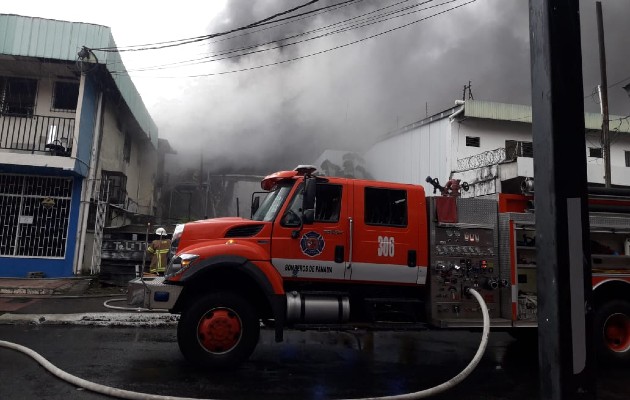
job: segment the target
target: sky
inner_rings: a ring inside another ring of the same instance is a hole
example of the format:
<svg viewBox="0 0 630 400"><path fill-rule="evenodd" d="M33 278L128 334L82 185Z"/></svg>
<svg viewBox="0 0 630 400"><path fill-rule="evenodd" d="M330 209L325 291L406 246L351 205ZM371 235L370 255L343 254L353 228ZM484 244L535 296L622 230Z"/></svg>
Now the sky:
<svg viewBox="0 0 630 400"><path fill-rule="evenodd" d="M271 25L182 46L166 49L122 53L123 61L159 129L159 136L167 139L183 159L197 160L202 152L205 162L215 169L256 171L262 174L278 169L292 169L295 165L312 163L325 148L362 152L384 134L454 106L454 101L462 98L464 86L471 82L473 99L531 105L528 1L520 0L439 0L433 1L359 0L295 22ZM307 2L303 0L118 1L97 3L65 0L50 1L26 0L1 5L0 12L109 26L119 47L195 37L238 28ZM630 3L626 0L604 0L603 5L610 113L625 116L630 114L630 99L621 87L630 83L630 23ZM585 111L599 112L599 101L593 94L600 80L595 1L580 0ZM372 16L412 5L408 15L332 35L332 24L362 15ZM230 58L183 67L181 63L221 52ZM339 3L343 0L323 0L298 12ZM245 47L261 52L240 56L233 50ZM274 48L317 35L324 37L279 48ZM303 33L318 29L309 36ZM245 69L249 71L225 73Z"/></svg>

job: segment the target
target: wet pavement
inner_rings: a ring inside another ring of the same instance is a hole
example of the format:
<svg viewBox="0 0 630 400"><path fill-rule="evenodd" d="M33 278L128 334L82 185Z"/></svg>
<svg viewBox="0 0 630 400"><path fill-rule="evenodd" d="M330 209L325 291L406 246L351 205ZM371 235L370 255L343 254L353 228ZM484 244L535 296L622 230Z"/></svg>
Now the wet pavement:
<svg viewBox="0 0 630 400"><path fill-rule="evenodd" d="M31 347L59 367L85 379L119 388L155 394L203 398L238 399L321 399L358 398L399 394L423 389L440 383L462 370L475 353L480 334L465 332L360 332L289 332L285 343L274 343L272 331L264 330L259 346L249 361L233 371L204 371L194 368L183 359L177 347L175 330L167 328L114 328L43 326L22 326L0 326L0 337ZM516 365L503 363L509 361L508 347L515 341L503 334L493 334L489 349L477 369L464 383L435 399L459 398L474 399L530 399L537 397L535 361L520 360ZM4 382L11 382L0 387L0 398L40 399L66 399L71 392L72 398L99 399L103 396L87 393L77 393L71 385L55 382L50 390L40 384L51 380L48 374L25 356L9 350L0 349L0 358L6 361L0 367ZM22 365L20 371L14 370L13 365Z"/></svg>
<svg viewBox="0 0 630 400"><path fill-rule="evenodd" d="M250 360L233 371L207 371L196 369L182 358L176 342L175 319L156 325L151 323L160 317L155 313L124 312L106 307L104 303L125 297L125 288L96 285L92 282L51 283L44 280L35 284L52 290L51 294L0 294L0 339L31 347L57 366L84 379L119 388L147 393L200 398L241 399L324 399L359 398L400 394L422 390L439 384L459 373L473 357L480 340L480 332L457 331L385 332L287 331L285 343L275 343L272 330L263 329L260 343ZM537 348L514 340L506 333L492 332L486 353L473 373L459 385L434 399L534 399L539 398ZM108 397L81 390L52 376L34 361L16 351L0 348L0 399L103 399ZM630 373L630 367L598 370L598 399L618 400L630 398L630 388L626 383ZM136 318L125 328L115 321L131 317ZM55 319L72 318L71 323L56 322ZM15 288L23 290L24 282L17 281ZM0 289L8 282L0 279ZM23 322L10 321L23 317Z"/></svg>
<svg viewBox="0 0 630 400"><path fill-rule="evenodd" d="M439 384L460 372L474 355L480 336L478 332L452 331L395 332L307 332L289 331L285 343L275 343L271 330L263 330L260 344L250 359L237 369L229 371L210 371L196 369L182 358L177 346L175 328L136 328L17 325L1 325L0 337L32 348L57 366L84 379L119 388L146 393L197 398L282 400L287 399L326 399L359 398L400 394L421 390ZM458 386L433 398L482 400L505 399L525 400L538 398L538 372L535 348L517 343L505 333L491 333L488 349L481 362L471 375ZM57 380L27 357L14 351L0 348L0 374L3 378L0 387L0 399L103 399L102 395L77 390L71 385ZM630 369L617 368L599 371L599 400L618 400L630 398L630 388L626 384Z"/></svg>

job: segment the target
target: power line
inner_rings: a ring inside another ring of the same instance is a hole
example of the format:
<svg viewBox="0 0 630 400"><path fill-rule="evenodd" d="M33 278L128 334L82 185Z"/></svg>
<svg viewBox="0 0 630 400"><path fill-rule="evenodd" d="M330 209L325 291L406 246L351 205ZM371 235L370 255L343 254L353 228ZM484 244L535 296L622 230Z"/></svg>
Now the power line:
<svg viewBox="0 0 630 400"><path fill-rule="evenodd" d="M628 76L614 83L607 86L607 88L611 88L616 86L620 84L626 82L624 81L630 80L630 76ZM590 95L585 96L584 98L586 99L589 97L591 97L593 101L597 104L599 104L599 102L595 100L595 97L594 97L597 93L597 87L595 87Z"/></svg>
<svg viewBox="0 0 630 400"><path fill-rule="evenodd" d="M223 55L256 48L276 43L280 41L284 41L311 34L323 30L329 29L337 25L381 11L409 1L411 0L404 0L388 6L344 20L315 29L308 31L262 43L260 43L244 47L229 49L218 52L211 53L205 56L193 59L164 64L131 70L126 72L141 72L145 71L166 69L172 66L186 66L195 65L207 62L218 61L228 57L217 60L208 60ZM247 35L262 31L248 32L244 34L238 35L212 42L210 43L215 43L244 35ZM282 46L277 46L263 50L267 51L294 44L293 43ZM429 0L418 4L421 5L435 0ZM246 53L235 56L238 57L252 53ZM332 33L339 33L344 32L341 30ZM271 29L273 27L269 27L262 30ZM324 36L319 36L313 39L319 38ZM349 4L344 4L343 7L347 6ZM278 26L285 25L280 23Z"/></svg>
<svg viewBox="0 0 630 400"><path fill-rule="evenodd" d="M331 48L309 54L285 60L270 63L257 66L244 68L230 71L226 71L214 73L190 75L184 76L155 76L158 78L201 77L221 75L248 71L273 66L282 64L303 59L322 54L362 42L366 40L380 36L406 27L426 20L442 14L446 13L475 2L477 0L472 0L436 13L400 26L360 39L341 45ZM439 4L438 6L453 2L459 0L450 0ZM120 72L112 71L112 73L123 74L129 72ZM284 45L278 47L285 47L296 43ZM436 6L427 7L428 8L432 8ZM219 60L211 60L215 62ZM228 58L235 58L233 57L225 57Z"/></svg>
<svg viewBox="0 0 630 400"><path fill-rule="evenodd" d="M239 51L251 49L275 43L280 41L284 41L307 35L324 30L330 29L335 26L346 23L350 21L370 15L401 4L411 0L404 0L397 3L366 13L321 27L308 31L262 43L260 43L240 48L223 50L219 52L211 53L211 55L190 61L197 61L232 53ZM417 7L423 4L434 1L435 0L428 0L413 6L404 8L393 12L394 13L399 12L412 7ZM232 38L226 38L210 43L216 43L223 40L227 40ZM339 33L349 29L339 30L332 33ZM349 27L354 29L357 25ZM389 14L382 14L379 16L387 15ZM268 30L272 28L264 28ZM234 37L241 36L239 35Z"/></svg>
<svg viewBox="0 0 630 400"><path fill-rule="evenodd" d="M213 73L193 75L184 76L160 77L153 77L156 78L164 78L168 79L173 78L195 78L202 77L223 75L254 70L282 64L304 59L329 52L365 41L406 27L426 20L476 2L478 0L471 0L464 3L439 12L437 13L385 31L357 40L338 46L302 56L296 57L289 59L266 64L234 70Z"/></svg>
<svg viewBox="0 0 630 400"><path fill-rule="evenodd" d="M346 7L352 3L357 3L365 0L350 0L313 10L313 13L307 13L298 14L292 17L288 17L283 19L263 24L266 25L270 25L264 28L242 33L210 42L210 44L218 43L224 41L261 32L278 27L313 17L342 8ZM272 25L271 24L284 20L289 18L289 21ZM406 2L411 0L405 0L401 2ZM304 16L305 14L310 14L306 16ZM316 12L321 11L323 12Z"/></svg>
<svg viewBox="0 0 630 400"><path fill-rule="evenodd" d="M206 40L216 37L222 36L271 23L293 18L313 13L325 9L334 7L341 4L354 2L358 0L346 0L346 1L314 10L291 17L286 18L276 21L272 21L278 17L291 13L299 9L312 5L321 0L310 0L308 2L290 9L274 14L271 16L244 26L232 29L227 31L190 38L170 41L153 43L141 45L135 45L123 47L109 47L90 49L94 51L117 52L138 51L153 50L179 46Z"/></svg>
<svg viewBox="0 0 630 400"><path fill-rule="evenodd" d="M398 3L364 14L315 29L279 39L235 49L224 50L210 55L195 59L131 70L126 72L140 72L167 69L174 66L189 66L241 57L248 55L279 49L303 43L321 38L380 23L396 18L438 7L455 2L460 0L449 0L441 3L405 13L401 12L435 1L433 0L427 0L423 2L397 10L367 18L352 25L348 25L324 34L301 40L289 43L280 44L275 46L229 56L218 58L220 56L257 48L307 35L333 27L392 7L408 1L405 0ZM389 18L383 18L389 16Z"/></svg>
<svg viewBox="0 0 630 400"><path fill-rule="evenodd" d="M628 80L630 80L630 76L628 76L608 86L608 88L611 88L620 84Z"/></svg>

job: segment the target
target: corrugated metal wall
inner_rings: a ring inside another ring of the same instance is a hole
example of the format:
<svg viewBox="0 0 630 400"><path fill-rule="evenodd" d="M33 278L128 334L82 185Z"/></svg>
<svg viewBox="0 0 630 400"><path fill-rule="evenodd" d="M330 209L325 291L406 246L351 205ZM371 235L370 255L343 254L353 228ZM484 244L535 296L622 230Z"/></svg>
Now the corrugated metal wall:
<svg viewBox="0 0 630 400"><path fill-rule="evenodd" d="M68 61L76 61L78 51L84 46L91 48L104 48L116 46L109 27L92 24L62 21L14 15L0 14L0 54L29 57L36 57ZM117 52L94 51L96 56L101 64L105 64L112 75L117 87L139 125L157 150L158 129L148 112L136 88L128 74L120 56Z"/></svg>
<svg viewBox="0 0 630 400"><path fill-rule="evenodd" d="M451 124L447 117L428 124L422 125L377 143L366 152L365 159L368 171L375 179L380 180L405 183L422 184L429 195L434 188L424 181L427 176L439 179L442 184L448 179L450 174L451 138Z"/></svg>

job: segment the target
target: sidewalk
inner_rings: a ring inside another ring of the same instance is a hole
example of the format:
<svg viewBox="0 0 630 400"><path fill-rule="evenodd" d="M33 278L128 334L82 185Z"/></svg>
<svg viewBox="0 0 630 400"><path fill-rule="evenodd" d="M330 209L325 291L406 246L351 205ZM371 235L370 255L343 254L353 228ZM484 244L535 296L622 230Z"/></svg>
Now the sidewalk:
<svg viewBox="0 0 630 400"><path fill-rule="evenodd" d="M110 325L123 326L157 326L172 325L177 322L179 316L143 310L126 309L126 287L102 285L95 278L60 278L56 279L8 278L0 278L0 324L70 324L106 326Z"/></svg>

